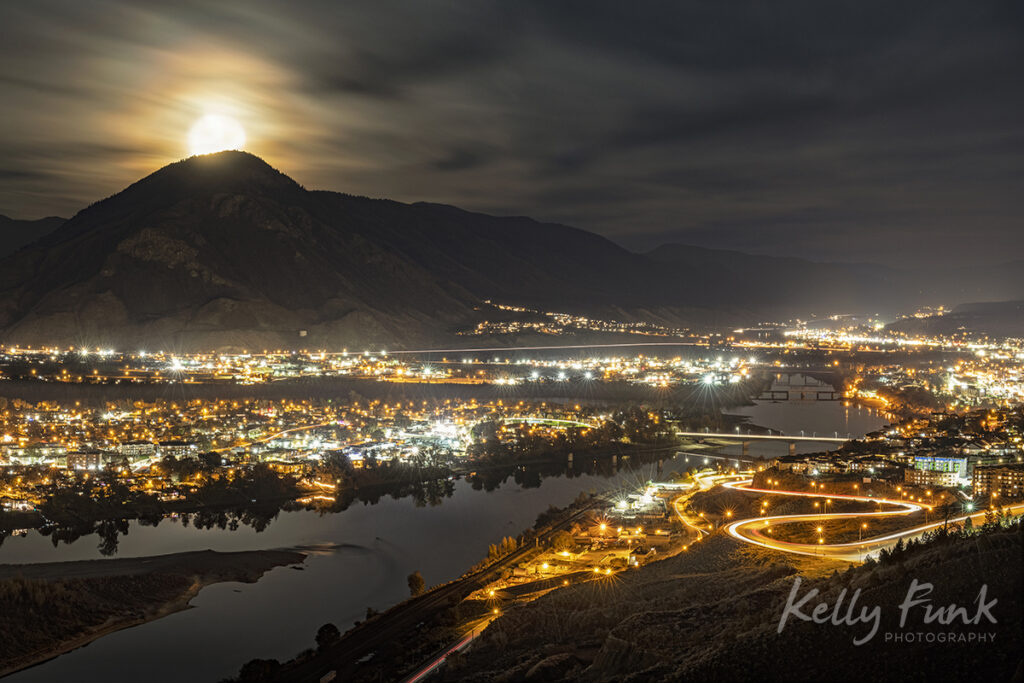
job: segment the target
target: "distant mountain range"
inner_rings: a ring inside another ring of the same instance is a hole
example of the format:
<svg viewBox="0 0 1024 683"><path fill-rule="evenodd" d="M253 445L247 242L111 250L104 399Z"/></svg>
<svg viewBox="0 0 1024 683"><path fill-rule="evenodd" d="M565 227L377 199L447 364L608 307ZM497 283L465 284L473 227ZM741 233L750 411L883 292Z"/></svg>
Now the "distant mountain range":
<svg viewBox="0 0 1024 683"><path fill-rule="evenodd" d="M961 332L980 333L996 338L1015 337L1024 339L1024 300L971 303L958 306L952 311L943 315L936 315L920 318L909 318L897 321L888 327L893 330L911 333L931 335L953 335Z"/></svg>
<svg viewBox="0 0 1024 683"><path fill-rule="evenodd" d="M450 342L454 331L475 325L482 300L629 320L643 320L676 326L726 326L772 316L843 312L895 312L922 303L961 301L1009 288L1024 296L1022 272L1009 265L996 276L988 269L924 279L922 275L870 265L820 263L674 245L637 255L594 233L522 217L494 217L437 204L411 204L305 189L252 154L224 152L173 163L70 218L35 221L40 239L0 259L0 338L6 343L175 349L352 348L383 344L395 347ZM13 222L24 235L28 222Z"/></svg>
<svg viewBox="0 0 1024 683"><path fill-rule="evenodd" d="M49 217L36 220L18 220L0 214L0 259L37 240L52 232L65 222L66 218L54 217Z"/></svg>

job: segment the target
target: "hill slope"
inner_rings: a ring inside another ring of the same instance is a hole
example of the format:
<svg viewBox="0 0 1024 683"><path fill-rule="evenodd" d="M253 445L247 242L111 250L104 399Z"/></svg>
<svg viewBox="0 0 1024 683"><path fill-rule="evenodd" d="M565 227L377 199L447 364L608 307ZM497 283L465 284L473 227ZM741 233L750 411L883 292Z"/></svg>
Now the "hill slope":
<svg viewBox="0 0 1024 683"><path fill-rule="evenodd" d="M468 653L443 670L439 680L468 682L573 681L829 681L963 679L1008 680L1021 670L1022 535L1019 523L1010 529L996 529L979 536L943 538L906 552L897 560L852 568L838 562L784 555L743 545L720 533L688 552L620 575L617 581L587 583L556 591L525 606L511 608L484 632ZM932 606L969 605L970 617L981 585L986 583L997 625L984 620L978 625L923 623L923 608L916 608L901 629L899 608L913 580L933 584ZM801 578L800 599L814 587L823 594L803 607L808 615L820 600L832 607L842 600L839 614L845 616L854 590L860 590L853 615L876 606L881 608L878 633L870 642L859 647L852 642L870 633L869 623L812 623L791 619L780 634L777 627L795 581ZM932 641L898 642L886 634L931 633ZM964 641L940 646L939 634L964 634ZM967 636L995 633L995 641L968 643Z"/></svg>
<svg viewBox="0 0 1024 683"><path fill-rule="evenodd" d="M17 220L0 214L0 258L8 255L54 231L64 223L66 219L54 216L35 220Z"/></svg>
<svg viewBox="0 0 1024 683"><path fill-rule="evenodd" d="M889 329L914 334L941 335L953 335L958 333L977 334L984 334L994 337L1009 337L1024 338L1024 300L1011 300L962 304L949 313L921 318L906 318L890 325Z"/></svg>

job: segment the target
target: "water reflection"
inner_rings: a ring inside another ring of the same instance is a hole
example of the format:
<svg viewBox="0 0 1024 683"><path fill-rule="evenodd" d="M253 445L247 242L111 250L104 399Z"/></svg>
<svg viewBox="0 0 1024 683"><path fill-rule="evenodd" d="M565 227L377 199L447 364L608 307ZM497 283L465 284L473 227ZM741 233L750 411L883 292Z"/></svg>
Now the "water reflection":
<svg viewBox="0 0 1024 683"><path fill-rule="evenodd" d="M437 474L437 469L412 470L409 475L397 480L338 491L333 500L315 500L305 504L290 500L277 504L262 503L226 509L206 510L168 515L148 515L133 521L141 527L154 527L167 523L203 530L235 531L245 527L262 534L283 511L312 510L324 515L340 513L357 504L376 506L386 499L395 500L411 499L416 508L436 507L454 495L457 481L464 478L473 490L491 493L510 483L521 490L538 489L546 479L607 479L657 463L658 467L645 469L645 477L655 478L661 475L661 464L666 457L671 458L673 448L667 447L598 457L585 456L524 464L488 465L457 476L420 476ZM767 426L787 434L848 434L858 437L883 425L886 418L869 408L822 401L794 402L759 401L754 405L733 410L753 424ZM129 533L132 523L127 519L115 519L60 526L45 526L34 532L49 539L54 547L71 544L87 536L95 535L100 538L96 548L100 556L109 557L118 554L121 538ZM784 454L788 445L784 443L757 443L752 454L767 457ZM802 443L797 446L799 452L821 451L824 444ZM740 454L740 446L728 446L719 451L724 455ZM646 479L638 476L623 479L638 488ZM1 532L0 547L9 533Z"/></svg>
<svg viewBox="0 0 1024 683"><path fill-rule="evenodd" d="M309 510L324 515L342 513L355 504L374 506L386 499L397 500L410 499L416 508L439 506L455 494L457 481L464 478L473 490L491 493L510 482L520 489L538 489L545 479L556 478L574 479L583 478L610 479L624 471L628 472L651 463L659 463L657 470L647 473L653 476L660 472L660 464L669 453L664 448L654 450L598 457L581 457L575 461L544 462L519 465L491 466L457 476L434 477L423 480L410 479L339 491L333 500L314 500L306 503L290 500L273 506L265 503L227 509L184 512L165 515L148 515L133 520L125 519L87 521L74 525L46 525L34 532L50 540L54 548L74 543L85 537L95 535L100 538L96 548L102 557L112 557L118 553L121 538L128 534L134 523L141 527L159 527L162 523L203 530L237 531L245 526L257 533L264 532L282 512ZM641 476L628 486L640 486ZM0 546L9 533L2 532L0 536Z"/></svg>

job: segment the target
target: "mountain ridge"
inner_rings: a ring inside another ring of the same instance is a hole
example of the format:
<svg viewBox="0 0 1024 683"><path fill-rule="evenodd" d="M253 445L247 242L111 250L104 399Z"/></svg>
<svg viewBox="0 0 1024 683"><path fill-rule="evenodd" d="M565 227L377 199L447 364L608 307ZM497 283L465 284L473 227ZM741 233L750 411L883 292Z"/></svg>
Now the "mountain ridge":
<svg viewBox="0 0 1024 683"><path fill-rule="evenodd" d="M329 348L451 343L457 330L474 326L483 300L627 320L649 320L673 326L733 326L755 315L790 315L803 311L867 310L882 303L901 305L918 296L894 292L905 285L898 272L867 265L824 264L669 244L646 254L635 253L602 236L581 229L520 216L497 217L432 202L405 203L321 190L308 190L261 159L245 152L223 152L174 162L87 207L42 238L0 261L0 339L6 343L197 349L232 348Z"/></svg>
<svg viewBox="0 0 1024 683"><path fill-rule="evenodd" d="M44 237L61 226L67 219L55 215L37 219L16 219L0 214L0 259Z"/></svg>

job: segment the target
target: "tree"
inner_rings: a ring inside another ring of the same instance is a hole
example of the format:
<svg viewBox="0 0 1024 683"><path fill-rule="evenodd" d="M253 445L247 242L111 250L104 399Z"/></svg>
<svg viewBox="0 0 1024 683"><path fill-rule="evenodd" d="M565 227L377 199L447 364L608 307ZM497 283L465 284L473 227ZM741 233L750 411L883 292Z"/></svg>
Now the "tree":
<svg viewBox="0 0 1024 683"><path fill-rule="evenodd" d="M502 557L511 553L518 549L518 544L517 539L510 537L503 538L499 547L499 552Z"/></svg>
<svg viewBox="0 0 1024 683"><path fill-rule="evenodd" d="M318 629L315 639L318 649L322 650L340 639L341 634L338 628L332 623L326 623Z"/></svg>
<svg viewBox="0 0 1024 683"><path fill-rule="evenodd" d="M410 594L414 597L422 594L425 590L426 585L424 579L419 571L415 571L408 576L408 585L410 590Z"/></svg>
<svg viewBox="0 0 1024 683"><path fill-rule="evenodd" d="M570 550L574 545L574 541L572 535L566 531L561 530L554 533L551 537L551 545L552 549L558 552Z"/></svg>

